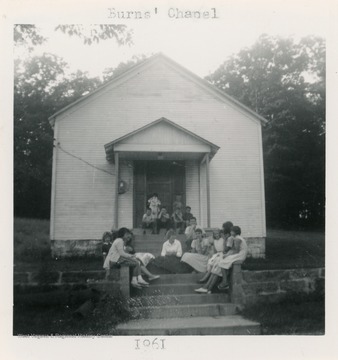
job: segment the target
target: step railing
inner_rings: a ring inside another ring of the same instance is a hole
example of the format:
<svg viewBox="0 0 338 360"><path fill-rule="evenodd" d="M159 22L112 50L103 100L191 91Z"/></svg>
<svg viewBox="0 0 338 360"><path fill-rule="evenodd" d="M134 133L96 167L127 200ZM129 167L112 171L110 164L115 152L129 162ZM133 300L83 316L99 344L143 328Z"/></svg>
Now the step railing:
<svg viewBox="0 0 338 360"><path fill-rule="evenodd" d="M245 303L244 302L245 296L242 285L242 280L243 280L241 267L243 263L243 261L237 261L233 263L232 268L230 275L230 298L232 303L241 304Z"/></svg>
<svg viewBox="0 0 338 360"><path fill-rule="evenodd" d="M119 264L112 262L110 264L110 268L106 270L106 277L105 277L107 281L117 281L119 284L121 293L127 298L131 297L130 296L130 266L126 264ZM109 291L108 287L106 290Z"/></svg>

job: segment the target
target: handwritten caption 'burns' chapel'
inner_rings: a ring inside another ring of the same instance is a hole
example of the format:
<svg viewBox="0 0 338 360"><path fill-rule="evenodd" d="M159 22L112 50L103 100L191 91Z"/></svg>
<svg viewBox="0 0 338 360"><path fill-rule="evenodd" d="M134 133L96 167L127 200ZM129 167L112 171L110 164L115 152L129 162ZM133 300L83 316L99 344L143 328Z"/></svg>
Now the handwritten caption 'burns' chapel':
<svg viewBox="0 0 338 360"><path fill-rule="evenodd" d="M172 7L167 10L167 14L168 18L173 19L218 19L217 9L213 8L202 10L184 10L177 8ZM115 8L108 8L108 19L128 19L133 20L150 19L160 14L159 9L155 8L151 10L142 11L118 10Z"/></svg>

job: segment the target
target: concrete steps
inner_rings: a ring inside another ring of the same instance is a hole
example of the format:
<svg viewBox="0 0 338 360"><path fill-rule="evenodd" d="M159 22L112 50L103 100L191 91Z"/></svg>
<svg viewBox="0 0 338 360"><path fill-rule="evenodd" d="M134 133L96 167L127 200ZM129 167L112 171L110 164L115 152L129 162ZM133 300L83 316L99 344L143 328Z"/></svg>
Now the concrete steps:
<svg viewBox="0 0 338 360"><path fill-rule="evenodd" d="M237 307L235 304L213 303L209 303L205 304L198 304L194 305L190 304L185 305L179 304L180 305L160 306L154 306L134 308L134 314L141 318L146 319L156 319L179 318L201 317L208 316L222 316L235 315Z"/></svg>
<svg viewBox="0 0 338 360"><path fill-rule="evenodd" d="M167 295L143 296L135 297L131 298L130 302L132 307L147 307L152 306L156 307L161 306L184 305L208 304L229 303L229 296L225 294L203 294L193 293L195 294Z"/></svg>
<svg viewBox="0 0 338 360"><path fill-rule="evenodd" d="M247 320L236 314L238 305L230 302L230 296L228 292L223 292L208 294L198 294L194 290L201 286L197 281L204 275L200 274L191 273L187 274L171 274L163 275L158 279L151 282L148 288L140 290L131 288L130 306L135 320L118 325L116 329L120 335L207 335L255 335L260 334L260 327L258 323ZM164 240L164 233L157 235L144 234L140 228L135 230L135 249L139 252L150 252L156 256L159 256ZM184 244L185 235L178 235L178 239Z"/></svg>
<svg viewBox="0 0 338 360"><path fill-rule="evenodd" d="M118 325L116 329L120 335L144 335L213 335L260 335L260 327L259 323L244 319L238 315L230 315L228 316L198 316L189 318L185 317L166 318L164 322L163 319L148 319L132 320L127 323Z"/></svg>

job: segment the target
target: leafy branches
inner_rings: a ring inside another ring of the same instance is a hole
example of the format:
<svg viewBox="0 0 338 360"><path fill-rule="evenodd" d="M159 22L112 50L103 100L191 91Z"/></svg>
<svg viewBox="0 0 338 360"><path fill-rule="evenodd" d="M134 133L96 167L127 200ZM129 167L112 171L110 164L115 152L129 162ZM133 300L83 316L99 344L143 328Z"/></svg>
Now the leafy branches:
<svg viewBox="0 0 338 360"><path fill-rule="evenodd" d="M74 36L79 38L83 40L84 44L90 45L93 43L98 43L103 40L115 39L119 45L132 45L132 31L127 29L126 25L107 24L91 25L88 27L76 24L78 25L60 25L55 28L56 31L60 31L70 36Z"/></svg>
<svg viewBox="0 0 338 360"><path fill-rule="evenodd" d="M206 79L239 100L270 121L263 129L267 218L269 225L294 225L319 226L324 224L325 190L325 43L321 38L310 36L296 42L291 38L270 37L263 34L252 47L241 50L238 54L232 56L226 61L211 75Z"/></svg>

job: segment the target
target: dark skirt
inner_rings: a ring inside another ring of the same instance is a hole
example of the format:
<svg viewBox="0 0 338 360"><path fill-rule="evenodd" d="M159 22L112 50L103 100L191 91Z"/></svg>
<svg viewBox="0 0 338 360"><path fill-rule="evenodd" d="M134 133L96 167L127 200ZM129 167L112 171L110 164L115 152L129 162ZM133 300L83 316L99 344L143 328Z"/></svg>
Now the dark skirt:
<svg viewBox="0 0 338 360"><path fill-rule="evenodd" d="M181 258L176 257L172 256L159 256L154 259L148 264L147 268L151 273L158 274L177 274L190 273L194 270L192 267L185 263L181 262Z"/></svg>

